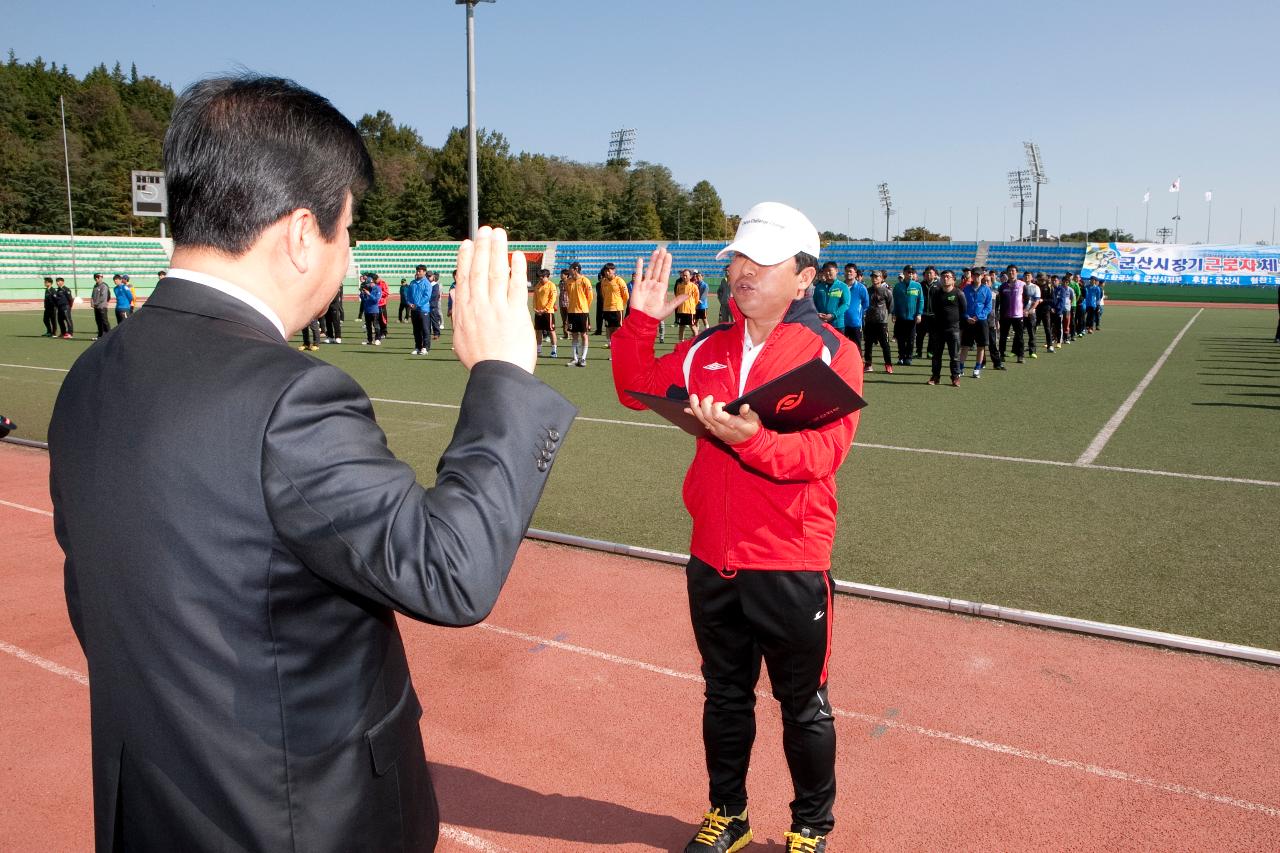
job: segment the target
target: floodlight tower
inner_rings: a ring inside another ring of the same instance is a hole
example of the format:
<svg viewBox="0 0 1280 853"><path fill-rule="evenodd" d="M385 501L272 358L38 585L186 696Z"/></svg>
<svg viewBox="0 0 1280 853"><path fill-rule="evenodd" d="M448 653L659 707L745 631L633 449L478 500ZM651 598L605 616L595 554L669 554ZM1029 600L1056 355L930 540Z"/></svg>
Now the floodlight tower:
<svg viewBox="0 0 1280 853"><path fill-rule="evenodd" d="M1015 207L1019 208L1020 213L1019 222L1019 242L1023 239L1023 230L1025 211L1028 202L1031 198L1032 186L1031 174L1029 170L1017 170L1008 172L1008 184L1010 197Z"/></svg>
<svg viewBox="0 0 1280 853"><path fill-rule="evenodd" d="M1040 186L1049 182L1045 171L1038 144L1030 141L1024 141L1024 149L1026 153L1031 180L1035 187L1035 203L1033 229L1038 243L1040 236L1039 204L1040 198Z"/></svg>
<svg viewBox="0 0 1280 853"><path fill-rule="evenodd" d="M896 212L892 206L891 195L887 183L881 183L877 187L881 206L884 212L886 223L886 235L885 240L889 242L890 218Z"/></svg>
<svg viewBox="0 0 1280 853"><path fill-rule="evenodd" d="M466 5L467 69L468 133L469 214L469 236L474 239L478 230L478 182L475 95L476 91L474 53L474 15L476 3L483 2L493 3L497 0L455 0L455 5Z"/></svg>
<svg viewBox="0 0 1280 853"><path fill-rule="evenodd" d="M629 165L629 159L634 150L636 134L636 130L623 128L611 133L606 165L620 165L625 167Z"/></svg>

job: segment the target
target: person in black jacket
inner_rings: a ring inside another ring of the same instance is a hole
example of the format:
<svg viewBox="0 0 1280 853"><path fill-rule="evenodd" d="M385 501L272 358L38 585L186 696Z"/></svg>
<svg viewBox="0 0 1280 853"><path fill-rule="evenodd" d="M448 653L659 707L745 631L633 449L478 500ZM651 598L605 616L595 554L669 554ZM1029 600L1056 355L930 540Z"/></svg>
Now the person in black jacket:
<svg viewBox="0 0 1280 853"><path fill-rule="evenodd" d="M66 285L63 277L57 277L54 292L54 298L59 334L63 339L72 339L74 332L74 328L72 316L72 307L74 303L74 294Z"/></svg>
<svg viewBox="0 0 1280 853"><path fill-rule="evenodd" d="M53 278L46 275L43 280L44 287L43 302L43 322L46 331L42 337L55 337L56 323L57 316L56 297Z"/></svg>
<svg viewBox="0 0 1280 853"><path fill-rule="evenodd" d="M942 286L934 289L931 295L933 311L933 331L931 339L932 370L928 385L937 385L940 379L943 347L947 349L950 362L951 386L959 387L962 369L958 357L961 333L961 323L966 311L966 300L963 292L955 286L955 275L950 269L942 272Z"/></svg>
<svg viewBox="0 0 1280 853"><path fill-rule="evenodd" d="M373 180L372 161L357 130L330 102L290 81L246 75L198 81L177 100L163 144L174 265L137 316L80 355L62 384L49 429L54 534L64 553L66 608L88 664L96 843L99 851L430 851L440 834L436 802L419 726L421 710L395 614L453 627L482 621L496 602L576 410L532 374L536 353L520 252L510 262L505 232L483 227L459 249L455 353L469 375L450 443L424 487L411 467L391 454L364 390L340 369L289 346L287 340L326 307L348 267L353 204ZM126 448L145 448L146 464L110 467L126 435ZM147 523L122 526L107 505L125 505Z"/></svg>

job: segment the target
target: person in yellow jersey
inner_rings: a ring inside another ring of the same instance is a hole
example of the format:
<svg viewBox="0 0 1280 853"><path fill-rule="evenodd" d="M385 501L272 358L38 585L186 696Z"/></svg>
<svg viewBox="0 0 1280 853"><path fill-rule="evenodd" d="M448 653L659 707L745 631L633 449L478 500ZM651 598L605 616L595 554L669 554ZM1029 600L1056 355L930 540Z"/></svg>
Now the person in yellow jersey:
<svg viewBox="0 0 1280 853"><path fill-rule="evenodd" d="M606 348L611 347L609 342L621 323L623 313L628 303L629 293L626 281L616 274L616 265L608 262L600 271L598 283L603 324L606 335Z"/></svg>
<svg viewBox="0 0 1280 853"><path fill-rule="evenodd" d="M676 296L685 296L684 300L677 308L675 314L678 337L678 343L684 341L687 331L691 337L695 334L694 320L698 299L698 289L696 284L691 278L691 270L685 269L680 271L674 288Z"/></svg>
<svg viewBox="0 0 1280 853"><path fill-rule="evenodd" d="M556 331L554 320L558 302L558 288L552 280L548 269L541 269L534 290L534 327L538 340L538 356L541 357L541 350L544 340L550 343L550 357L554 358L558 357Z"/></svg>
<svg viewBox="0 0 1280 853"><path fill-rule="evenodd" d="M585 367L588 349L589 314L593 296L593 286L590 280L581 274L580 263L574 262L569 268L564 284L568 304L567 327L571 337L573 355L567 366Z"/></svg>

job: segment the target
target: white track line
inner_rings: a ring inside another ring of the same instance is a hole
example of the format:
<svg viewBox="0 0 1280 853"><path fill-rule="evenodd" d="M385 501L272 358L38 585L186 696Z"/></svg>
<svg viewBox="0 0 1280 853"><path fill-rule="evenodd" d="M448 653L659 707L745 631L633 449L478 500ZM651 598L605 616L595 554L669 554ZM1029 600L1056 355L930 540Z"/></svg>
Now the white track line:
<svg viewBox="0 0 1280 853"><path fill-rule="evenodd" d="M0 650L19 659L76 682L84 686L89 686L89 680L86 675L7 643L0 641ZM507 849L455 826L441 823L440 830L441 837L487 853L512 853Z"/></svg>
<svg viewBox="0 0 1280 853"><path fill-rule="evenodd" d="M452 825L440 824L440 838L460 843L468 847L488 853L512 853L507 849Z"/></svg>
<svg viewBox="0 0 1280 853"><path fill-rule="evenodd" d="M53 673L74 681L87 687L90 681L86 675L7 643L0 641L0 650L24 661L35 665Z"/></svg>
<svg viewBox="0 0 1280 853"><path fill-rule="evenodd" d="M1239 798L1209 792L1185 785L1148 778L1120 770L1053 756L1013 746L915 725L887 717L845 710L832 706L835 715L874 725L1051 766L1085 773L1099 777L1138 785L1167 793L1186 796L1261 814L1280 819L1280 808ZM616 655L606 652L489 624L483 622L479 628L504 636L589 657L606 662L690 682L700 683L704 680L698 675ZM86 686L89 682L87 676L0 640L0 651ZM441 825L441 835L480 850L501 852L502 848L453 826ZM767 699L768 695L761 691L760 696Z"/></svg>
<svg viewBox="0 0 1280 853"><path fill-rule="evenodd" d="M1145 376L1112 416L1077 460L1076 465L1088 467L1100 454L1133 407L1168 359L1177 345L1192 325L1205 309L1201 308L1187 323L1172 341Z"/></svg>
<svg viewBox="0 0 1280 853"><path fill-rule="evenodd" d="M1261 814L1280 819L1280 808L1265 804L1205 791L1188 786L1149 778L1119 770L1069 759L1064 759L1013 746L915 725L887 717L850 711L833 706L833 712L838 716L937 740L941 740L976 749L1014 757L1054 767L1082 772L1102 778L1131 783L1172 794L1182 795ZM611 663L701 684L704 680L698 675L619 656L606 652L489 624L484 622L478 626L485 630L522 641L554 648ZM762 691L758 695L766 700L770 696Z"/></svg>
<svg viewBox="0 0 1280 853"><path fill-rule="evenodd" d="M52 518L53 513L45 510L3 500L0 500L1 505L46 516Z"/></svg>

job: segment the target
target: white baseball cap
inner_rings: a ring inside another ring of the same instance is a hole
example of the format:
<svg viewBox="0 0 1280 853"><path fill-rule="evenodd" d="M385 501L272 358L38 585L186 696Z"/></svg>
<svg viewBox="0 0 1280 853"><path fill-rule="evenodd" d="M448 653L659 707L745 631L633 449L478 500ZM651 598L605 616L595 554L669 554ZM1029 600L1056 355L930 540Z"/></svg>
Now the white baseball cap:
<svg viewBox="0 0 1280 853"><path fill-rule="evenodd" d="M770 266L780 263L802 252L818 257L820 253L820 243L818 231L808 218L797 209L778 202L763 202L755 205L745 214L738 227L734 241L716 255L716 259L722 259L732 252L743 254L758 264Z"/></svg>

